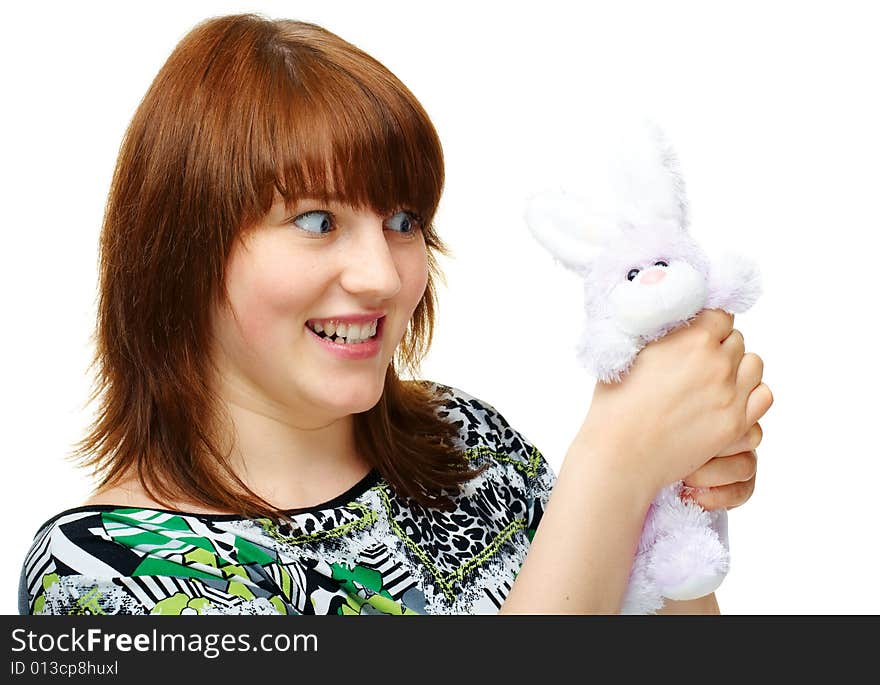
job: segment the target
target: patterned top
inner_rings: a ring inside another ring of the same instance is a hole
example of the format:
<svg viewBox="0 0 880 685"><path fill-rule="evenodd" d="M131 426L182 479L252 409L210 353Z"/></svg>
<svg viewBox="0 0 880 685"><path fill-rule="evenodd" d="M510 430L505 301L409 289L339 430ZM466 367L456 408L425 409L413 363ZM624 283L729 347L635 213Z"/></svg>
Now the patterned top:
<svg viewBox="0 0 880 685"><path fill-rule="evenodd" d="M427 508L398 495L375 469L346 493L324 504L290 512L293 523L231 515L184 513L167 510L94 505L65 510L41 526L22 566L19 613L48 614L492 614L498 611L520 569L556 479L542 455L490 405L458 389L431 382L445 404L439 414L459 427L460 446L474 465L489 463L489 467L453 497L457 509L448 512Z"/></svg>

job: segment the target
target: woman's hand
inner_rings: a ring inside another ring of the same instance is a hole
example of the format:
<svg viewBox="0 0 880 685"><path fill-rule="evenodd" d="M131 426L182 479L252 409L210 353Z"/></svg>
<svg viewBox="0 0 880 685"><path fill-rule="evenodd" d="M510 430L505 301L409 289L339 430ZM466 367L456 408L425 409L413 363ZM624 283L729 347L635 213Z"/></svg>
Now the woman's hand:
<svg viewBox="0 0 880 685"><path fill-rule="evenodd" d="M684 486L682 496L691 499L707 510L720 509L731 509L741 505L749 499L754 491L757 466L757 457L756 450L763 438L763 430L756 419L744 435L690 475L684 479ZM773 403L773 395L767 387L766 391L751 398L746 412L751 416L763 416Z"/></svg>
<svg viewBox="0 0 880 685"><path fill-rule="evenodd" d="M710 460L741 440L770 406L773 395L762 381L763 361L753 353L745 354L742 334L733 328L733 316L719 310L704 310L687 326L677 329L642 349L628 374L618 384L597 383L590 409L578 437L601 446L594 453L615 455L619 463L603 465L606 473L615 473L652 493L664 486L699 472ZM732 461L731 466L739 466L745 459Z"/></svg>
<svg viewBox="0 0 880 685"><path fill-rule="evenodd" d="M745 503L752 496L755 486L757 463L757 453L753 450L732 455L715 457L685 479L680 497L693 501L706 510L723 509L732 509Z"/></svg>
<svg viewBox="0 0 880 685"><path fill-rule="evenodd" d="M731 509L741 505L749 499L754 491L757 466L757 457L756 450L763 438L763 430L756 420L745 435L694 472L684 479L683 497L689 498L707 510L718 509ZM753 407L753 411L763 413L767 411L774 401L769 392L760 399L760 404Z"/></svg>

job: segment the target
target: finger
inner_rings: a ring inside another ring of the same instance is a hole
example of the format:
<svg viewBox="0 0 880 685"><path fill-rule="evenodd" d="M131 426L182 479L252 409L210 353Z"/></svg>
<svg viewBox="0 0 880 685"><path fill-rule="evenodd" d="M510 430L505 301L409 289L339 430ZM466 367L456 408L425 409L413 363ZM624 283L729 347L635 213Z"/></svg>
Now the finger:
<svg viewBox="0 0 880 685"><path fill-rule="evenodd" d="M727 354L731 364L731 377L735 379L739 372L739 367L745 354L745 348L744 339L741 332L734 328L727 337L722 341L721 346L722 350Z"/></svg>
<svg viewBox="0 0 880 685"><path fill-rule="evenodd" d="M750 480L697 491L691 494L690 498L706 510L725 509L732 509L745 503L754 493L756 478Z"/></svg>
<svg viewBox="0 0 880 685"><path fill-rule="evenodd" d="M684 479L684 485L693 488L713 488L746 481L754 477L757 470L757 456L755 451L748 451L724 457L716 457L710 460L690 475Z"/></svg>
<svg viewBox="0 0 880 685"><path fill-rule="evenodd" d="M764 366L763 361L756 353L746 353L741 359L737 368L735 385L738 398L742 402L741 406L745 406L747 400L749 395L762 381Z"/></svg>
<svg viewBox="0 0 880 685"><path fill-rule="evenodd" d="M765 383L761 383L751 392L747 401L746 410L746 423L749 424L758 420L767 412L772 405L774 401L773 395L770 389Z"/></svg>
<svg viewBox="0 0 880 685"><path fill-rule="evenodd" d="M693 320L693 324L708 329L712 334L715 340L722 341L728 336L733 328L734 315L718 309L707 309L700 312Z"/></svg>
<svg viewBox="0 0 880 685"><path fill-rule="evenodd" d="M763 431L759 423L755 422L743 436L734 443L717 454L716 457L724 457L734 455L743 452L747 452L755 449L760 445L763 435Z"/></svg>

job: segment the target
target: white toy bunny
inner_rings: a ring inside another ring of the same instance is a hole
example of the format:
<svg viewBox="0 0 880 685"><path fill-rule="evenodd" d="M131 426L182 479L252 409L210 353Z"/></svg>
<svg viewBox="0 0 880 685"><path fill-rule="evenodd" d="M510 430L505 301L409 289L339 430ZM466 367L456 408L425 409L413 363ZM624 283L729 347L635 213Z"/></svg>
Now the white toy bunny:
<svg viewBox="0 0 880 685"><path fill-rule="evenodd" d="M644 119L635 127L618 131L610 156L586 160L597 172L594 182L577 195L561 189L534 194L527 203L526 222L533 235L560 263L583 277L586 324L576 347L577 358L602 382L618 382L644 345L685 324L703 309L717 308L732 313L744 312L757 300L761 289L758 270L752 262L733 254L711 261L688 233L687 207L684 186L675 154L657 125ZM681 481L664 488L652 503L641 535L621 613L654 613L664 605L664 599L683 600L704 596L717 588L727 573L729 561L726 511L707 512L696 504L680 499Z"/></svg>

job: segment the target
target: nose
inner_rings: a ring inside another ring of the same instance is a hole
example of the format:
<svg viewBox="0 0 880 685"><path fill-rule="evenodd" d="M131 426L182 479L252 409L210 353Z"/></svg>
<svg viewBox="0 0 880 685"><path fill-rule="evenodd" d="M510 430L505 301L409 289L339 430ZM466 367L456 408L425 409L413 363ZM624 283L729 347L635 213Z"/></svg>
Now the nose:
<svg viewBox="0 0 880 685"><path fill-rule="evenodd" d="M378 221L376 225L362 226L360 230L353 232L357 234L347 247L341 278L342 288L353 294L363 295L375 299L387 299L392 297L401 289L401 280L395 260L384 233L382 222Z"/></svg>
<svg viewBox="0 0 880 685"><path fill-rule="evenodd" d="M639 280L640 284L648 285L657 283L663 280L666 275L665 271L661 268L653 268L644 273Z"/></svg>

